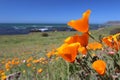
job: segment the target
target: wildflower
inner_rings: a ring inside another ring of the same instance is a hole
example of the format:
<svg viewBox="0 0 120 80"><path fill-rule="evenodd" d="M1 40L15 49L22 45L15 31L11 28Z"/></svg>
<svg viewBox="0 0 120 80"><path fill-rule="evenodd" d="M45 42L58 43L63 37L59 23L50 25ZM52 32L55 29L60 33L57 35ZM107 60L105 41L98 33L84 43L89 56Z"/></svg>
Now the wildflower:
<svg viewBox="0 0 120 80"><path fill-rule="evenodd" d="M88 43L89 35L88 33L84 33L80 36L81 35L75 35L71 37L68 37L67 40L66 38L64 42L69 44L79 42L81 46L82 46L86 47Z"/></svg>
<svg viewBox="0 0 120 80"><path fill-rule="evenodd" d="M1 75L1 80L6 80L7 77L4 72L2 73L1 73L0 77Z"/></svg>
<svg viewBox="0 0 120 80"><path fill-rule="evenodd" d="M83 33L81 36L77 35L75 35L71 37L68 37L67 40L66 38L64 42L68 44L75 43L77 42L81 44L80 45L78 49L78 51L85 55L86 55L87 51L86 47L88 44L89 34L87 33Z"/></svg>
<svg viewBox="0 0 120 80"><path fill-rule="evenodd" d="M22 60L22 63L25 63L26 61L27 60Z"/></svg>
<svg viewBox="0 0 120 80"><path fill-rule="evenodd" d="M33 57L31 57L27 59L27 63L28 63L33 60Z"/></svg>
<svg viewBox="0 0 120 80"><path fill-rule="evenodd" d="M30 67L32 65L29 63L27 63L27 67Z"/></svg>
<svg viewBox="0 0 120 80"><path fill-rule="evenodd" d="M37 72L40 73L44 70L40 68Z"/></svg>
<svg viewBox="0 0 120 80"><path fill-rule="evenodd" d="M114 55L116 53L113 51L108 52L109 55Z"/></svg>
<svg viewBox="0 0 120 80"><path fill-rule="evenodd" d="M39 62L41 63L46 61L46 58L41 57L40 59L39 57Z"/></svg>
<svg viewBox="0 0 120 80"><path fill-rule="evenodd" d="M64 40L65 43L69 44L79 42L79 37L80 37L77 33L76 35L72 36L69 37Z"/></svg>
<svg viewBox="0 0 120 80"><path fill-rule="evenodd" d="M106 63L102 60L96 60L98 61L94 61L92 65L93 69L95 69L98 74L103 75L105 74L106 68Z"/></svg>
<svg viewBox="0 0 120 80"><path fill-rule="evenodd" d="M85 33L83 32L88 32L89 28L89 18L91 11L92 10L86 10L88 11L84 12L82 18L77 20L70 20L72 21L68 22L68 25L72 27L78 31L82 32Z"/></svg>
<svg viewBox="0 0 120 80"><path fill-rule="evenodd" d="M78 51L84 55L86 55L87 51L86 47L80 47L79 46Z"/></svg>
<svg viewBox="0 0 120 80"><path fill-rule="evenodd" d="M38 58L37 60L33 60L32 63L39 63L40 61Z"/></svg>
<svg viewBox="0 0 120 80"><path fill-rule="evenodd" d="M97 49L102 49L102 44L101 44L97 42L93 42L88 44L88 49L96 50Z"/></svg>
<svg viewBox="0 0 120 80"><path fill-rule="evenodd" d="M12 65L18 65L19 63L19 59L17 58L15 58L11 61Z"/></svg>
<svg viewBox="0 0 120 80"><path fill-rule="evenodd" d="M58 53L58 55L59 55L64 59L69 62L74 62L74 61L76 57L78 52L78 48L80 44L78 43L74 43L68 44L66 43L64 44L57 49Z"/></svg>
<svg viewBox="0 0 120 80"><path fill-rule="evenodd" d="M55 51L54 48L53 50L47 53L46 56L49 58L54 55Z"/></svg>
<svg viewBox="0 0 120 80"><path fill-rule="evenodd" d="M6 70L9 71L11 67L11 61L8 61L5 65Z"/></svg>
<svg viewBox="0 0 120 80"><path fill-rule="evenodd" d="M104 37L102 40L105 44L111 48L115 49L117 52L120 48L120 40L118 39L117 38L118 34L114 34L116 35L111 35L107 37Z"/></svg>
<svg viewBox="0 0 120 80"><path fill-rule="evenodd" d="M102 40L107 46L112 47L112 41L113 43L112 38L112 36L108 36L110 37L104 37Z"/></svg>
<svg viewBox="0 0 120 80"><path fill-rule="evenodd" d="M43 57L42 56L39 60L41 61L45 61L46 59Z"/></svg>
<svg viewBox="0 0 120 80"><path fill-rule="evenodd" d="M118 34L113 35L114 40L116 41L120 41L120 33L116 33Z"/></svg>

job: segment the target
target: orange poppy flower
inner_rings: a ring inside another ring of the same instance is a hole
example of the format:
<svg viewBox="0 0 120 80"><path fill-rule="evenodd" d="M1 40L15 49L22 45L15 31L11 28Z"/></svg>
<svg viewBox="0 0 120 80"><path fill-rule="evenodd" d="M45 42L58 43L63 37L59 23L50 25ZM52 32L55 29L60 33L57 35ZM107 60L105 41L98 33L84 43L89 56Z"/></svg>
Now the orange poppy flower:
<svg viewBox="0 0 120 80"><path fill-rule="evenodd" d="M102 40L106 45L116 50L117 52L120 48L120 41L118 40L117 39L117 34L116 35L112 35L107 37L104 37Z"/></svg>
<svg viewBox="0 0 120 80"><path fill-rule="evenodd" d="M6 76L5 72L1 73L0 76L1 80L7 80L7 76Z"/></svg>
<svg viewBox="0 0 120 80"><path fill-rule="evenodd" d="M105 37L101 40L105 43L107 43L105 44L111 47L112 47L112 36L109 36L109 38L107 37Z"/></svg>
<svg viewBox="0 0 120 80"><path fill-rule="evenodd" d="M84 55L88 54L87 53L87 48L85 47L80 46L78 49L78 51Z"/></svg>
<svg viewBox="0 0 120 80"><path fill-rule="evenodd" d="M79 37L80 37L77 33L76 35L72 36L69 37L64 40L65 43L69 44L79 42Z"/></svg>
<svg viewBox="0 0 120 80"><path fill-rule="evenodd" d="M19 58L15 58L11 61L12 65L18 65L20 63Z"/></svg>
<svg viewBox="0 0 120 80"><path fill-rule="evenodd" d="M118 34L113 35L113 38L116 43L116 44L118 48L119 51L120 47L120 33L116 33Z"/></svg>
<svg viewBox="0 0 120 80"><path fill-rule="evenodd" d="M118 33L112 36L115 41L120 41L120 33Z"/></svg>
<svg viewBox="0 0 120 80"><path fill-rule="evenodd" d="M55 51L55 49L53 49L53 50L47 53L46 55L49 59L50 58L54 55Z"/></svg>
<svg viewBox="0 0 120 80"><path fill-rule="evenodd" d="M96 50L97 49L102 49L102 44L101 44L97 42L91 42L93 43L89 43L87 47L88 47L88 49Z"/></svg>
<svg viewBox="0 0 120 80"><path fill-rule="evenodd" d="M65 60L69 62L74 62L78 52L78 48L80 44L78 43L73 43L71 44L64 44L57 49L58 52L56 53L59 55Z"/></svg>
<svg viewBox="0 0 120 80"><path fill-rule="evenodd" d="M89 28L89 18L91 11L92 10L86 10L88 11L84 12L82 18L77 20L70 20L72 21L68 22L68 25L77 30L77 31L84 32L82 33L87 32L88 32Z"/></svg>
<svg viewBox="0 0 120 80"><path fill-rule="evenodd" d="M66 38L64 42L69 44L79 42L81 46L86 47L88 43L89 35L88 33L83 33L81 36L77 35L75 35L71 37L68 37L67 40Z"/></svg>
<svg viewBox="0 0 120 80"><path fill-rule="evenodd" d="M71 37L68 37L67 40L66 38L64 42L68 44L75 43L77 42L81 44L80 45L78 51L85 55L87 52L86 46L88 45L89 34L87 33L83 33L81 36L77 35L75 35Z"/></svg>
<svg viewBox="0 0 120 80"><path fill-rule="evenodd" d="M44 70L40 68L37 72L40 73Z"/></svg>
<svg viewBox="0 0 120 80"><path fill-rule="evenodd" d="M31 66L31 63L28 63L26 64L28 68L29 67Z"/></svg>
<svg viewBox="0 0 120 80"><path fill-rule="evenodd" d="M93 62L92 66L94 70L95 69L98 74L103 75L105 74L106 68L106 63L102 60L98 60L94 62Z"/></svg>

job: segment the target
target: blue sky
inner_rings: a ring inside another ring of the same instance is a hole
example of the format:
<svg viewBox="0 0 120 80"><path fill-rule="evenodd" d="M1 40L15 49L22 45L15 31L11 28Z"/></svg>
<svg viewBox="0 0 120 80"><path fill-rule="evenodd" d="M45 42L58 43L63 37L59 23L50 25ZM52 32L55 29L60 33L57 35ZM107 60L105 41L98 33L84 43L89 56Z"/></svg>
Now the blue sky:
<svg viewBox="0 0 120 80"><path fill-rule="evenodd" d="M92 13L91 11L90 19L90 23L104 23L108 21L120 20L120 0L0 0L0 23L66 23L72 19L78 19L82 17L82 13L88 9L91 9Z"/></svg>

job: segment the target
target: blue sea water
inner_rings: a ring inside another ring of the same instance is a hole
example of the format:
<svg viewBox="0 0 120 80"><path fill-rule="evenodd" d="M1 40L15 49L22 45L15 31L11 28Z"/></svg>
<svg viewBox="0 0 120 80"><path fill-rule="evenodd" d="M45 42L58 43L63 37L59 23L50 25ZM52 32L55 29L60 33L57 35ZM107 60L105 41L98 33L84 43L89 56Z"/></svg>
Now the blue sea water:
<svg viewBox="0 0 120 80"><path fill-rule="evenodd" d="M68 24L44 24L30 23L0 23L0 35L9 35L22 34L27 34L31 32L31 30L35 29L38 28L36 29L43 28L51 28L53 27L56 28L54 27L61 28L62 31L64 28L65 27L70 27L66 25ZM98 29L100 26L100 24L91 24L90 27L90 29Z"/></svg>

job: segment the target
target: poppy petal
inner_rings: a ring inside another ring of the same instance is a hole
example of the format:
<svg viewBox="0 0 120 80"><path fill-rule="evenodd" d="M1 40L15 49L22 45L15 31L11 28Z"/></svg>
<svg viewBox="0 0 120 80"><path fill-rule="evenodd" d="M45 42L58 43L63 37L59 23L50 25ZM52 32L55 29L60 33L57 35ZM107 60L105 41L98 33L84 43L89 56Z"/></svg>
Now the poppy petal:
<svg viewBox="0 0 120 80"><path fill-rule="evenodd" d="M68 22L68 25L77 30L77 31L84 32L82 33L87 32L88 32L89 28L89 18L91 11L92 10L86 10L88 11L84 12L82 18L77 20L70 20L72 21Z"/></svg>
<svg viewBox="0 0 120 80"><path fill-rule="evenodd" d="M90 43L89 43L87 47L88 47L88 49L96 50L97 49L102 49L102 44L101 44L97 42L92 42Z"/></svg>
<svg viewBox="0 0 120 80"><path fill-rule="evenodd" d="M82 46L86 47L88 43L89 35L88 33L84 33L80 36L79 35L75 35L67 38L67 40L66 38L64 42L68 44L79 42L81 46Z"/></svg>
<svg viewBox="0 0 120 80"><path fill-rule="evenodd" d="M80 44L78 43L73 43L71 44L64 44L57 49L58 53L58 55L59 55L64 59L69 62L74 62L74 61L76 57L78 52L78 48Z"/></svg>
<svg viewBox="0 0 120 80"><path fill-rule="evenodd" d="M92 66L94 70L95 69L98 74L103 75L104 75L106 68L106 63L102 60L98 60L94 62L93 62Z"/></svg>

